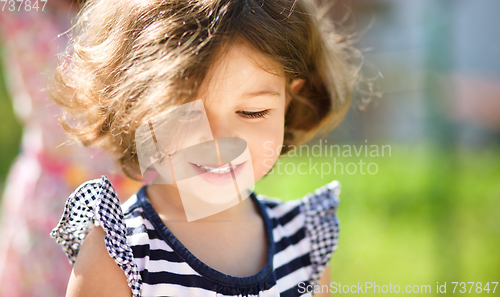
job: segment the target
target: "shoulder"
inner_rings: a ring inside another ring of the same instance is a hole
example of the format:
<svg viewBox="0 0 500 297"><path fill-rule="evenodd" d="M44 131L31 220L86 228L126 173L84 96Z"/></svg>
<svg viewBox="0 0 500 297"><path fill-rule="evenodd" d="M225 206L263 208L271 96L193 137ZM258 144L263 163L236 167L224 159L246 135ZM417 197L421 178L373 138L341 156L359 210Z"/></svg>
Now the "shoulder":
<svg viewBox="0 0 500 297"><path fill-rule="evenodd" d="M143 213L142 203L140 202L138 198L138 194L134 194L122 204L121 203L121 208L123 212L125 220L127 221L131 218L137 217L138 215Z"/></svg>
<svg viewBox="0 0 500 297"><path fill-rule="evenodd" d="M284 258L281 262L286 263L285 258L296 258L308 255L303 265L310 267L309 278L312 284L318 284L321 276L329 262L331 256L336 249L337 245L339 230L339 221L336 213L339 202L340 186L339 181L332 181L299 199L290 201L282 202L274 198L270 198L259 194L257 197L264 207L272 224L275 247L278 258ZM292 249L287 248L291 245L295 247Z"/></svg>
<svg viewBox="0 0 500 297"><path fill-rule="evenodd" d="M338 181L333 181L298 199L284 202L277 198L258 195L256 197L264 207L271 220L276 220L280 225L285 226L292 220L301 218L303 224L307 224L316 223L320 219L329 219L336 218L336 211L339 203L340 185Z"/></svg>
<svg viewBox="0 0 500 297"><path fill-rule="evenodd" d="M304 214L306 231L311 243L311 247L310 258L312 266L311 283L318 284L321 276L328 264L333 253L337 248L338 239L340 228L340 223L337 214L337 210L339 202L340 184L338 181L333 181L328 184L319 188L302 198L302 206Z"/></svg>
<svg viewBox="0 0 500 297"><path fill-rule="evenodd" d="M66 203L64 212L58 224L51 234L63 248L74 267L68 288L68 296L102 296L98 292L107 292L107 289L98 289L102 284L106 284L106 288L114 288L113 292L121 292L112 296L121 296L123 291L132 292L135 296L139 296L141 281L137 265L134 261L133 252L127 241L127 234L126 219L116 193L108 179L104 177L84 183L71 194ZM133 202L132 198L129 203Z"/></svg>
<svg viewBox="0 0 500 297"><path fill-rule="evenodd" d="M105 240L106 232L100 227L95 227L88 235L84 241L77 256L69 282L66 296L132 296L131 288L128 285L127 278L123 270L116 264L114 259L110 256L105 245Z"/></svg>

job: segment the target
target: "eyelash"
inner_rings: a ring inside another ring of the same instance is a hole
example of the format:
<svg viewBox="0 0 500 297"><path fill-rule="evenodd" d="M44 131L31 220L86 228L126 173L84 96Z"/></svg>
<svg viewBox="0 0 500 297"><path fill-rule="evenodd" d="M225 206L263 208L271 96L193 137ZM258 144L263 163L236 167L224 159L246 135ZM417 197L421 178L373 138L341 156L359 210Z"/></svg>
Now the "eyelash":
<svg viewBox="0 0 500 297"><path fill-rule="evenodd" d="M256 112L244 111L238 111L236 112L242 116L242 117L252 119L260 118L264 118L269 114L269 110L264 110Z"/></svg>

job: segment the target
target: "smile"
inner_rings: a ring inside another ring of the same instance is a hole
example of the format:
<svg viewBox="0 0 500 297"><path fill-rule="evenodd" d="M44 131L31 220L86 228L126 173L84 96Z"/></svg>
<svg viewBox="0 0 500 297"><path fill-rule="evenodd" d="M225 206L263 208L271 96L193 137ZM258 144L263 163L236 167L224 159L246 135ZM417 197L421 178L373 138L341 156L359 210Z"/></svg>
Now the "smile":
<svg viewBox="0 0 500 297"><path fill-rule="evenodd" d="M220 175L228 173L235 170L238 165L230 166L224 165L226 166L214 167L206 166L193 163L192 164L206 171L214 174L218 174Z"/></svg>

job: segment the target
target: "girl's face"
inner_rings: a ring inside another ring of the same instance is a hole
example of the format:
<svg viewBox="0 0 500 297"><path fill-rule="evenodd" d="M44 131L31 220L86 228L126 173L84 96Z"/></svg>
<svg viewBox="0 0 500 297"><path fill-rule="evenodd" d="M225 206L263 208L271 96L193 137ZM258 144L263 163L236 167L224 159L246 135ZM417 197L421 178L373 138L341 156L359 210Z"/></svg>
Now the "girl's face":
<svg viewBox="0 0 500 297"><path fill-rule="evenodd" d="M282 148L284 133L284 124L287 96L285 90L285 79L280 70L273 61L256 52L243 43L238 43L231 46L213 65L199 89L198 98L202 99L214 138L219 137L235 137L242 138L247 142L251 157L255 182L263 177L271 168L276 161ZM271 70L267 72L264 67Z"/></svg>
<svg viewBox="0 0 500 297"><path fill-rule="evenodd" d="M188 221L200 219L229 208L248 197L254 183L264 176L272 167L279 156L283 144L285 115L286 107L290 97L286 94L285 77L282 70L271 60L242 43L237 43L230 46L211 67L199 89L196 100L177 107L172 111L167 111L162 118L141 126L143 129L135 134L156 138L151 134L160 135L154 148L151 141L146 142L144 151L146 164L152 160L149 154L155 151L160 155L159 147L164 149L163 155L168 155L168 163L166 158L159 158L153 163L161 178L159 184L165 184L164 190L174 195L178 189ZM290 87L293 92L297 91L303 80L294 80Z"/></svg>

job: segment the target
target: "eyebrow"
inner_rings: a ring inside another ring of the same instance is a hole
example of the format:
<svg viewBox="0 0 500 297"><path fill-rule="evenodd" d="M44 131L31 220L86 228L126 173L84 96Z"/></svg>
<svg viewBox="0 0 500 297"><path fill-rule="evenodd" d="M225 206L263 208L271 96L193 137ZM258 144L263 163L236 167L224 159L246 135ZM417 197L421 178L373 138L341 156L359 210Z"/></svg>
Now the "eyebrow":
<svg viewBox="0 0 500 297"><path fill-rule="evenodd" d="M269 90L263 90L261 91L244 93L243 96L244 97L249 98L261 96L281 96L281 93Z"/></svg>

